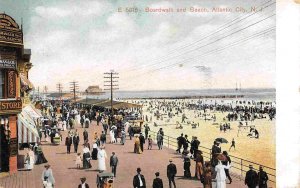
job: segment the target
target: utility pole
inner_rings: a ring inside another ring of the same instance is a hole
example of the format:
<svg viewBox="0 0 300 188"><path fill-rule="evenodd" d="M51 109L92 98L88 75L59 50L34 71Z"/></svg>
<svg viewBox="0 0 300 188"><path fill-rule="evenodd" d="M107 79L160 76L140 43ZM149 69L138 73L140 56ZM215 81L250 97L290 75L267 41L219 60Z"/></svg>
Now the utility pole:
<svg viewBox="0 0 300 188"><path fill-rule="evenodd" d="M57 86L57 89L59 93L61 104L62 106L62 91L63 87L61 83L59 83L55 86Z"/></svg>
<svg viewBox="0 0 300 188"><path fill-rule="evenodd" d="M71 82L70 83L70 90L73 94L74 100L74 104L76 101L76 92L79 90L79 86L77 81L73 81Z"/></svg>
<svg viewBox="0 0 300 188"><path fill-rule="evenodd" d="M38 99L40 99L39 86L38 87Z"/></svg>
<svg viewBox="0 0 300 188"><path fill-rule="evenodd" d="M108 72L104 73L104 79L108 79L104 81L104 86L107 88L103 90L109 90L111 93L111 121L113 116L114 115L113 106L113 91L119 89L118 86L117 82L119 81L115 80L119 78L118 76L117 78L118 73L113 71L112 69L111 72Z"/></svg>

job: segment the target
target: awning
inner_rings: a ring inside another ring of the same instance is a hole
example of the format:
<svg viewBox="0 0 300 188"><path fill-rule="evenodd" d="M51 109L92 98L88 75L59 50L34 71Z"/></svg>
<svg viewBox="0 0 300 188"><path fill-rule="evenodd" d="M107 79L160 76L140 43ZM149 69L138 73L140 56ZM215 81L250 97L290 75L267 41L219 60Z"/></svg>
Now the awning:
<svg viewBox="0 0 300 188"><path fill-rule="evenodd" d="M35 123L31 117L23 111L19 114L18 115L18 142L21 143L33 143L38 141L39 140L39 136Z"/></svg>
<svg viewBox="0 0 300 188"><path fill-rule="evenodd" d="M43 117L40 111L40 110L37 109L31 105L26 106L24 109L23 107L23 111L27 113L30 117L36 118L40 118Z"/></svg>
<svg viewBox="0 0 300 188"><path fill-rule="evenodd" d="M29 81L27 77L22 73L19 74L21 81L21 90L22 92L30 90L34 88L33 84Z"/></svg>

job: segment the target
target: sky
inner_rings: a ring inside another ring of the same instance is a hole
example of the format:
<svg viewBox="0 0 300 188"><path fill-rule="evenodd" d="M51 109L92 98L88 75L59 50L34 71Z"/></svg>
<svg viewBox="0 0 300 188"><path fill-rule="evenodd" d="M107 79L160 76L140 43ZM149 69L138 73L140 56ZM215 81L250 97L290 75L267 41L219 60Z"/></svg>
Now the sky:
<svg viewBox="0 0 300 188"><path fill-rule="evenodd" d="M7 0L0 0L0 12L4 12L14 18L20 24L23 18L24 46L32 50L31 60L33 67L29 73L29 78L36 87L48 87L50 91L56 90L57 83L61 83L65 90L69 90L69 81L77 81L81 90L85 90L90 85L99 85L102 89L104 85L104 73L113 70L118 73L118 84L120 90L165 90L235 88L237 83L244 88L275 88L275 15L275 1L264 0L244 1L230 0L216 1L206 0L202 1L192 0L172 0L168 1L150 0L120 1L114 0L106 1L88 0L42 1L28 0L19 1ZM152 10L156 10L160 8L170 9L174 12L145 12L146 7ZM233 12L213 12L212 8L231 8ZM189 7L200 8L206 8L209 12L191 12ZM255 13L250 11L251 7L261 8L266 6L263 10ZM136 7L139 12L125 12L128 7ZM186 8L186 12L177 12L177 9L183 9ZM248 12L240 12L241 8Z"/></svg>

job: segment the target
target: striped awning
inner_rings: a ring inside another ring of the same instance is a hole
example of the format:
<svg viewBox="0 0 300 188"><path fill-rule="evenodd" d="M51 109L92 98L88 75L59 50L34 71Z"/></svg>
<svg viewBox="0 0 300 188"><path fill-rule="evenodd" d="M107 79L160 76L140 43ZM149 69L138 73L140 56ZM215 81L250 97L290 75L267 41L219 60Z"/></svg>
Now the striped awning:
<svg viewBox="0 0 300 188"><path fill-rule="evenodd" d="M18 115L18 142L21 143L34 143L39 141L39 136L37 128L34 121L33 120L28 114L23 111L19 114Z"/></svg>
<svg viewBox="0 0 300 188"><path fill-rule="evenodd" d="M20 75L21 85L21 90L22 92L30 90L34 88L33 84L32 84L28 78L22 73L18 74Z"/></svg>

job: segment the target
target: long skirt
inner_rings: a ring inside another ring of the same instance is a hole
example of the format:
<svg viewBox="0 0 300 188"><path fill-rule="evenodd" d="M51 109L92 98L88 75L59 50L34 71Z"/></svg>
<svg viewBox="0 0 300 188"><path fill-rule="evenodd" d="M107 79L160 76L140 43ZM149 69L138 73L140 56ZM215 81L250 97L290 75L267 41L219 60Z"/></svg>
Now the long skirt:
<svg viewBox="0 0 300 188"><path fill-rule="evenodd" d="M47 163L48 162L45 157L43 153L39 153L37 156L36 164L40 164Z"/></svg>
<svg viewBox="0 0 300 188"><path fill-rule="evenodd" d="M83 169L88 169L92 167L91 162L90 164L90 160L84 159L83 162Z"/></svg>
<svg viewBox="0 0 300 188"><path fill-rule="evenodd" d="M97 148L93 148L92 153L92 158L93 160L97 160L97 155L98 151Z"/></svg>

